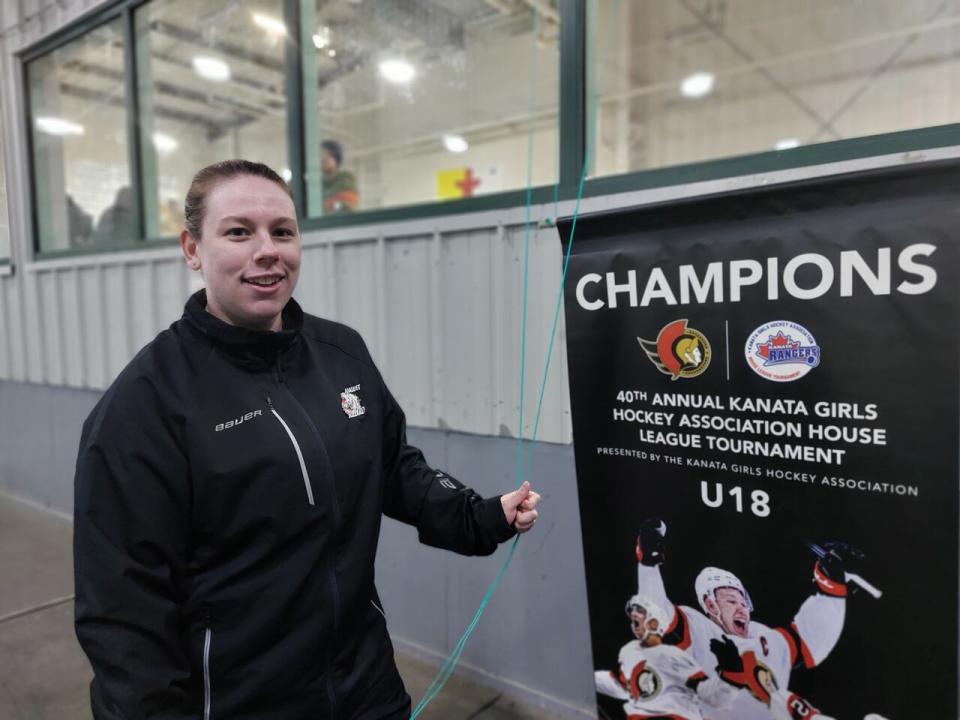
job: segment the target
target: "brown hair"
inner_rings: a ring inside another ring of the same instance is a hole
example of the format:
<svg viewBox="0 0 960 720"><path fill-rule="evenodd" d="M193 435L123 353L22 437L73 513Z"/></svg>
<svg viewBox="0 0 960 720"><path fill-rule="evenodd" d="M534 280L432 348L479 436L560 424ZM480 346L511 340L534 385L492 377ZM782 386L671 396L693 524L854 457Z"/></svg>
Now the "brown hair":
<svg viewBox="0 0 960 720"><path fill-rule="evenodd" d="M186 229L194 239L200 240L206 199L210 191L222 182L240 176L256 176L272 181L280 187L293 199L289 186L275 171L265 164L242 159L231 159L211 164L198 171L193 178L185 199L184 213Z"/></svg>

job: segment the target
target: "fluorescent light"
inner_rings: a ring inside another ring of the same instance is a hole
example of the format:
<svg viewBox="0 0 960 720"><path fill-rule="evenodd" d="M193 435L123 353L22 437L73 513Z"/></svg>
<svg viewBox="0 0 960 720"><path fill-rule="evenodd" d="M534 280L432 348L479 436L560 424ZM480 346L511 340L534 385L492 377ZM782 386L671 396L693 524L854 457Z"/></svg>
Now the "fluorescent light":
<svg viewBox="0 0 960 720"><path fill-rule="evenodd" d="M713 89L715 77L713 73L705 72L698 72L690 75L683 80L681 86L681 91L684 96L690 98L699 98L708 95Z"/></svg>
<svg viewBox="0 0 960 720"><path fill-rule="evenodd" d="M410 82L415 76L416 72L414 66L405 60L399 59L390 59L382 61L379 65L380 74L388 81L398 84L404 84Z"/></svg>
<svg viewBox="0 0 960 720"><path fill-rule="evenodd" d="M801 144L797 138L785 138L777 141L775 147L776 150L783 150L795 148Z"/></svg>
<svg viewBox="0 0 960 720"><path fill-rule="evenodd" d="M152 134L152 139L154 146L158 152L164 155L171 153L179 147L179 142L171 136L160 132L156 132Z"/></svg>
<svg viewBox="0 0 960 720"><path fill-rule="evenodd" d="M328 50L328 56L332 58L336 56L336 50L331 48L332 49Z"/></svg>
<svg viewBox="0 0 960 720"><path fill-rule="evenodd" d="M321 26L312 37L313 43L317 50L321 50L327 47L331 41L331 32L329 26Z"/></svg>
<svg viewBox="0 0 960 720"><path fill-rule="evenodd" d="M288 183L292 180L292 170L287 167L283 167L280 174L284 181Z"/></svg>
<svg viewBox="0 0 960 720"><path fill-rule="evenodd" d="M443 143L445 148L452 153L461 153L466 151L469 146L466 140L461 135L447 134L443 136Z"/></svg>
<svg viewBox="0 0 960 720"><path fill-rule="evenodd" d="M84 126L65 119L54 117L47 116L36 118L36 122L37 128L43 132L53 135L61 136L76 135L82 135L86 132Z"/></svg>
<svg viewBox="0 0 960 720"><path fill-rule="evenodd" d="M218 58L207 56L195 56L192 61L193 68L200 76L206 79L216 81L225 81L231 78L231 74L230 69L226 62Z"/></svg>
<svg viewBox="0 0 960 720"><path fill-rule="evenodd" d="M255 24L271 35L287 35L287 30L286 25L280 20L271 16L259 13L253 13L253 20Z"/></svg>

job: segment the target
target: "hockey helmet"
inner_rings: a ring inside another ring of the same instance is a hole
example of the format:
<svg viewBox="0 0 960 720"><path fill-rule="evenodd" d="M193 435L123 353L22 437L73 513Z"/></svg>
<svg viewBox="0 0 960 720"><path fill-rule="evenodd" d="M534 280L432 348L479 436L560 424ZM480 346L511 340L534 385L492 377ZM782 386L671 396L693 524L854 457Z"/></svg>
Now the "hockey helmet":
<svg viewBox="0 0 960 720"><path fill-rule="evenodd" d="M705 601L708 596L715 601L715 590L722 588L731 588L739 591L742 595L749 611L753 612L753 605L749 594L738 577L728 571L714 567L705 567L698 575L695 581L695 590L699 604L704 613L711 616Z"/></svg>
<svg viewBox="0 0 960 720"><path fill-rule="evenodd" d="M643 640L650 634L655 634L662 637L668 626L670 619L665 611L650 597L638 594L631 597L626 603L625 612L632 622L631 612L636 609L644 613L645 617L643 624L643 633L638 639ZM656 620L656 628L649 628L650 620Z"/></svg>

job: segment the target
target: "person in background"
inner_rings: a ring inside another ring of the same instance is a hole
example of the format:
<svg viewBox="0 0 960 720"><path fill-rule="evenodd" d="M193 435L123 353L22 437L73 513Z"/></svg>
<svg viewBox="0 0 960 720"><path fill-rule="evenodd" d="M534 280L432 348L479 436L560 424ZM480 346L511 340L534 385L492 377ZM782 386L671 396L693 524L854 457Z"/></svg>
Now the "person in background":
<svg viewBox="0 0 960 720"><path fill-rule="evenodd" d="M119 188L113 204L102 212L93 235L95 244L124 244L134 242L140 239L136 221L132 190L130 186L124 185Z"/></svg>
<svg viewBox="0 0 960 720"><path fill-rule="evenodd" d="M93 224L91 215L86 213L70 194L66 194L68 231L70 244L73 247L84 246L89 243L93 230Z"/></svg>
<svg viewBox="0 0 960 720"><path fill-rule="evenodd" d="M356 178L352 172L342 169L343 157L343 148L339 142L331 140L322 141L322 150L321 165L323 173L323 184L324 214L331 214L351 212L357 209L359 199Z"/></svg>
<svg viewBox="0 0 960 720"><path fill-rule="evenodd" d="M206 287L189 298L182 317L140 351L107 390L84 423L76 467L74 542L77 636L92 665L91 701L94 719L233 720L408 720L411 703L396 667L385 612L375 584L374 563L383 514L418 528L420 542L466 555L490 555L501 542L534 527L539 497L526 482L515 491L485 499L446 473L429 466L421 452L407 443L405 418L356 330L305 313L292 297L299 275L302 242L288 185L267 165L234 159L199 170L187 194L181 246L188 267L202 274ZM433 613L444 598L416 598Z"/></svg>

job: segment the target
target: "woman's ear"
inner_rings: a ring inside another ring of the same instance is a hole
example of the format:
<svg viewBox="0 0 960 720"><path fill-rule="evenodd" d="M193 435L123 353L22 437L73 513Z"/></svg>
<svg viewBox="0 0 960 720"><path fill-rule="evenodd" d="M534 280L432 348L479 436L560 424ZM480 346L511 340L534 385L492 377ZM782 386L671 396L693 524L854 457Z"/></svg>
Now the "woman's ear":
<svg viewBox="0 0 960 720"><path fill-rule="evenodd" d="M188 230L182 229L179 240L182 252L189 267L194 270L200 270L201 266L201 262L198 250L198 241L192 236Z"/></svg>

